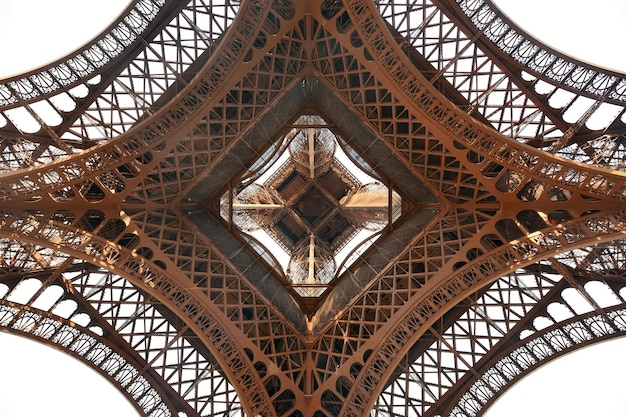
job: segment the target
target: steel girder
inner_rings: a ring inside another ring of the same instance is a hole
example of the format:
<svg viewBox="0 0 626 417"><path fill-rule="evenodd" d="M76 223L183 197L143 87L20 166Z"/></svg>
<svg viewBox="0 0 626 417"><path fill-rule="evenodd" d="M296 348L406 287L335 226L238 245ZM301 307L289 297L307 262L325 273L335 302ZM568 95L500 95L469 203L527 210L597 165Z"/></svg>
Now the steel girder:
<svg viewBox="0 0 626 417"><path fill-rule="evenodd" d="M41 337L82 357L110 378L118 374L88 359L93 347L77 349L58 335L70 324L94 347L111 349L132 366L132 384L123 378L118 381L145 415L241 414L271 416L363 416L369 413L417 415L477 415L514 380L535 366L510 365L513 355L536 364L556 354L623 331L622 303L626 189L620 129L622 74L608 74L554 54L571 70L564 79L550 75L558 71L525 62L524 34L505 25L489 3L316 1L277 1L193 2L168 13L175 16L167 23L156 13L151 37L115 58L126 63L62 117L67 121L54 130L39 116L41 131L31 135L7 127L2 143L0 242L5 329L32 333L64 311L57 306L70 300L78 306ZM250 241L215 215L219 197L235 174L250 166L302 114L320 114L342 133L355 153L397 187L404 200L401 221L394 225L313 303L298 297L264 253L253 250ZM41 91L27 98L10 91L1 111L8 115L17 103L31 112L38 100L49 104L55 91L73 96L74 84L57 84L54 91ZM547 85L553 97L567 93L593 101L572 123L540 93ZM602 132L587 126L606 101L619 109ZM163 399L145 406L144 395L128 389L140 379ZM606 282L614 302L607 304L590 282ZM44 309L41 304L48 287L62 293ZM34 282L38 289L19 301L15 291ZM549 50L532 44L535 56L552 56ZM577 293L586 310L562 294ZM569 313L563 317L549 310L562 305Z"/></svg>

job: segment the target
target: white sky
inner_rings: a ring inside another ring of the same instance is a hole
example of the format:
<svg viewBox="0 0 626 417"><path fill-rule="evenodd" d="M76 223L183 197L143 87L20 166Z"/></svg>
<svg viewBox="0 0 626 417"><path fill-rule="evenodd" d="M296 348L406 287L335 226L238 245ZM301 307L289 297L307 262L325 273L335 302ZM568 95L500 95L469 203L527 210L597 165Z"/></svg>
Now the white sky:
<svg viewBox="0 0 626 417"><path fill-rule="evenodd" d="M0 0L0 77L5 77L30 70L55 60L87 43L118 17L121 12L128 6L130 0Z"/></svg>
<svg viewBox="0 0 626 417"><path fill-rule="evenodd" d="M0 417L39 417L43 416L60 417L125 417L138 416L137 412L117 388L90 367L67 354L26 338L6 333L0 332Z"/></svg>
<svg viewBox="0 0 626 417"><path fill-rule="evenodd" d="M0 333L0 416L5 417L38 417L43 415L71 417L93 416L135 416L134 409L109 382L78 361L52 349L16 336ZM624 416L626 397L618 389L626 387L626 361L618 360L626 349L626 339L620 339L575 352L538 370L509 390L487 413L486 417L549 416L587 417L594 414L609 417ZM46 63L82 45L113 20L127 4L129 0L0 0L0 77L22 72ZM495 0L506 13L537 37L566 52L607 67L626 71L626 54L619 46L626 37L626 0ZM554 387L562 388L562 394L554 395ZM70 411L70 405L78 405L78 410ZM87 403L77 403L78 398L85 398ZM597 409L610 404L613 408ZM585 374L595 370L601 373Z"/></svg>
<svg viewBox="0 0 626 417"><path fill-rule="evenodd" d="M623 41L626 37L626 1L622 0L493 0L500 8L520 26L544 42L559 50L574 56L584 61L590 62L609 68L626 71L626 53L624 52Z"/></svg>
<svg viewBox="0 0 626 417"><path fill-rule="evenodd" d="M83 363L64 353L28 339L0 332L0 417L39 417L43 416L84 417L138 416L135 409L109 381ZM0 78L29 70L51 61L85 44L115 19L129 5L129 0L0 0Z"/></svg>
<svg viewBox="0 0 626 417"><path fill-rule="evenodd" d="M573 352L551 362L528 375L511 388L485 412L485 417L590 417L594 416L609 417L623 417L626 413L626 397L623 392L626 385L626 348L626 337L600 343Z"/></svg>
<svg viewBox="0 0 626 417"><path fill-rule="evenodd" d="M540 368L521 380L511 388L485 413L485 417L553 417L557 416L580 417L596 416L609 417L623 417L626 413L626 398L623 391L626 386L626 337L575 351ZM585 61L626 72L626 54L619 45L626 39L626 0L493 0L497 5L520 26L551 46ZM557 28L554 23L556 18L561 21Z"/></svg>

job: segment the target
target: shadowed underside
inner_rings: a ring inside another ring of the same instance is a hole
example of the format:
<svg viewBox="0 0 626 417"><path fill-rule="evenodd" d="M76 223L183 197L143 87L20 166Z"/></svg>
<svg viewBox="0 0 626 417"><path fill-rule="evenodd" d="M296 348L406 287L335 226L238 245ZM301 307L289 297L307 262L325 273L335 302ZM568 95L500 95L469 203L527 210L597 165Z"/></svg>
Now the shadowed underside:
<svg viewBox="0 0 626 417"><path fill-rule="evenodd" d="M526 37L486 1L445 0L398 2L288 0L228 2L138 2L90 47L45 68L0 83L0 327L61 348L89 364L117 385L145 416L239 415L328 417L478 415L513 382L541 364L583 345L625 334L624 255L626 176L623 172L625 77L574 61ZM326 268L351 235L380 223L370 244L351 251L343 267ZM327 152L336 146L377 184L368 189ZM291 160L264 185L245 188L290 145ZM291 257L288 269L280 265L270 245L248 232L263 227ZM39 128L26 134L19 113ZM334 146L322 140L332 132ZM301 132L303 143L289 142Z"/></svg>

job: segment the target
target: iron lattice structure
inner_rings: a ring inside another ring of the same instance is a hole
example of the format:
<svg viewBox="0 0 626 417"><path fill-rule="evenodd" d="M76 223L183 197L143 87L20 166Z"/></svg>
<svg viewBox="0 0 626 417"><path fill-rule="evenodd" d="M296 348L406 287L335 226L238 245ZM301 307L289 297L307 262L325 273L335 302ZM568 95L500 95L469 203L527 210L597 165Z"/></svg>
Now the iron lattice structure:
<svg viewBox="0 0 626 417"><path fill-rule="evenodd" d="M135 0L119 20L85 48L46 67L0 82L0 324L3 330L31 337L77 356L117 385L142 415L304 417L477 416L513 382L545 362L590 343L622 335L626 330L625 280L626 182L624 167L626 76L579 62L545 46L516 27L487 0L417 0L411 1L297 0ZM303 297L293 290L265 247L220 218L220 199L242 173L259 169L300 116L321 116L354 160L402 198L401 209L367 250L354 252L350 264L328 283L319 297Z"/></svg>

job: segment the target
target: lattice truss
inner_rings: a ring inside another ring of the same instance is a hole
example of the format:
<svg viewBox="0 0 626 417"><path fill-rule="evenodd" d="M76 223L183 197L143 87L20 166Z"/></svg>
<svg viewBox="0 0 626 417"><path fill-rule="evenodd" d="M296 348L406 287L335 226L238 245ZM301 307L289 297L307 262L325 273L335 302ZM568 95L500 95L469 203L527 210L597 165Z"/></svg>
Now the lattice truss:
<svg viewBox="0 0 626 417"><path fill-rule="evenodd" d="M420 0L404 2L342 0L178 1L138 0L104 33L80 51L36 71L0 82L0 327L42 341L79 358L110 379L145 416L259 415L264 417L405 416L478 416L515 381L545 362L581 346L625 334L626 327L624 234L626 230L624 155L626 76L576 61L530 39L486 0ZM304 296L294 290L262 241L249 238L221 217L222 200L244 172L254 172L280 152L280 141L302 115L320 117L341 140L339 145L355 164L401 197L401 207L370 247L350 254L350 265L327 282L322 296Z"/></svg>

